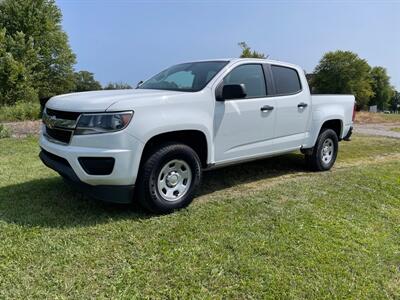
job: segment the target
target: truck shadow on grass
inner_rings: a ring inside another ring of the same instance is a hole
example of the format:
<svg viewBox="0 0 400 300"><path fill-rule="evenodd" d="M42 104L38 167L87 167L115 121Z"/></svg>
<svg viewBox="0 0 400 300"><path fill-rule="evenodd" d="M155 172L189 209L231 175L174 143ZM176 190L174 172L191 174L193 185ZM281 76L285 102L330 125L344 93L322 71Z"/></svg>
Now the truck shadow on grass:
<svg viewBox="0 0 400 300"><path fill-rule="evenodd" d="M153 217L154 216L145 212L136 204L128 205L109 204L90 199L80 193L69 186L59 177L51 177L8 186L0 188L0 221L31 227L41 227L58 228L92 226L103 223L127 219L134 219L139 220ZM306 171L303 155L297 154L288 155L256 161L210 171L204 172L203 181L197 196L205 196L210 193L232 187L240 183L247 183L263 179L275 178L287 174Z"/></svg>

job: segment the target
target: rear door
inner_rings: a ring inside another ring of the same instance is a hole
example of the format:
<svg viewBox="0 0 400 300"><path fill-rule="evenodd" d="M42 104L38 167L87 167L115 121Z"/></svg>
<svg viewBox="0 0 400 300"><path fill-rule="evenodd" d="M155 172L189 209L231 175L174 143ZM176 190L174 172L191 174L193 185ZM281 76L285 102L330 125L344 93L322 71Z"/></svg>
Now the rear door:
<svg viewBox="0 0 400 300"><path fill-rule="evenodd" d="M214 126L214 135L215 157L216 163L227 162L264 154L270 151L274 135L275 109L275 99L269 96L268 84L266 84L265 69L262 64L254 63L246 63L237 66L230 71L219 84L218 86L225 84L244 84L246 89L247 97L240 99L233 99L222 101L216 101L215 105Z"/></svg>
<svg viewBox="0 0 400 300"><path fill-rule="evenodd" d="M274 142L276 149L282 150L300 147L304 142L307 135L307 130L311 109L311 99L306 83L302 83L297 69L290 67L279 65L270 65L269 71L272 76L274 87L274 94L276 102L276 118L275 137Z"/></svg>

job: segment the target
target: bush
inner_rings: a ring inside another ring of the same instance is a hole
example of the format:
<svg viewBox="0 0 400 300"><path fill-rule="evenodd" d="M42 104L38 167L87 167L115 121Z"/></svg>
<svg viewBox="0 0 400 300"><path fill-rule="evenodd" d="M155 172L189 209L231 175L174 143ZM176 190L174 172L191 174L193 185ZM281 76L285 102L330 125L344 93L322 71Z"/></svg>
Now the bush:
<svg viewBox="0 0 400 300"><path fill-rule="evenodd" d="M14 105L10 106L4 106L0 107L0 121L16 121L35 120L40 118L41 111L40 104L36 102L18 102Z"/></svg>
<svg viewBox="0 0 400 300"><path fill-rule="evenodd" d="M11 136L10 130L5 126L2 124L0 124L0 139L5 138L7 138Z"/></svg>
<svg viewBox="0 0 400 300"><path fill-rule="evenodd" d="M132 85L131 87L129 84L121 82L117 82L115 83L109 82L104 88L104 90L113 90L128 89L132 89Z"/></svg>

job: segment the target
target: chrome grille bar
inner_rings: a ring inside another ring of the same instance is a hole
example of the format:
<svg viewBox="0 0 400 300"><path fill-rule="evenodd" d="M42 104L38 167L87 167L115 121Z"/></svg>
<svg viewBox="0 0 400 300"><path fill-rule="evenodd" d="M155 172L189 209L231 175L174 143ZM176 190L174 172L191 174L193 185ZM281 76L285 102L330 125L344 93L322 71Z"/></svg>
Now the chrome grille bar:
<svg viewBox="0 0 400 300"><path fill-rule="evenodd" d="M51 114L47 113L47 109L45 109L42 116L42 120L45 125L46 129L45 128L44 136L50 141L56 143L65 145L69 143L76 127L77 123L79 119L79 113L71 113L73 114L77 114L77 119L70 119L59 117L65 115L67 118L69 113L60 111L55 111L51 110Z"/></svg>
<svg viewBox="0 0 400 300"><path fill-rule="evenodd" d="M54 128L58 128L73 129L71 130L75 129L77 122L77 120L73 120L56 118L55 116L49 116L46 111L47 110L44 110L42 118L43 123L48 127L53 129Z"/></svg>

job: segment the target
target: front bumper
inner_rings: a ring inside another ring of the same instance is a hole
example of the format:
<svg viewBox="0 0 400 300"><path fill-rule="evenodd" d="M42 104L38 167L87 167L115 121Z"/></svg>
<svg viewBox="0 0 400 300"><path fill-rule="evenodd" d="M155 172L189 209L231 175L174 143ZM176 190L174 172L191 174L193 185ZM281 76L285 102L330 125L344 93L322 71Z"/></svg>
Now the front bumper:
<svg viewBox="0 0 400 300"><path fill-rule="evenodd" d="M141 156L143 149L143 144L137 139L128 134L126 130L114 133L82 136L73 136L70 143L66 145L55 143L46 138L44 134L45 128L42 128L42 132L40 136L40 147L50 153L60 157L66 160L80 181L93 186L102 185L134 185L137 177ZM83 167L80 161L82 157L89 158L109 158L114 160L114 165L111 173L103 175L94 175Z"/></svg>
<svg viewBox="0 0 400 300"><path fill-rule="evenodd" d="M144 147L143 143L131 135L126 129L117 132L94 135L72 136L69 144L62 144L56 143L46 138L45 133L46 128L42 125L42 131L40 135L40 146L42 150L40 157L45 165L61 174L66 180L91 196L104 201L122 203L128 203L132 201L133 195L133 191L139 168L142 152ZM95 167L105 167L105 160L113 161L111 166L110 164L107 172L103 169ZM92 168L88 168L84 161L88 159L92 161ZM93 167L99 172L93 172Z"/></svg>
<svg viewBox="0 0 400 300"><path fill-rule="evenodd" d="M45 165L59 173L66 181L86 194L91 197L100 200L107 202L120 203L131 203L133 199L134 191L134 185L95 185L97 186L90 185L81 181L70 165L67 160L42 149L39 155L40 158Z"/></svg>

